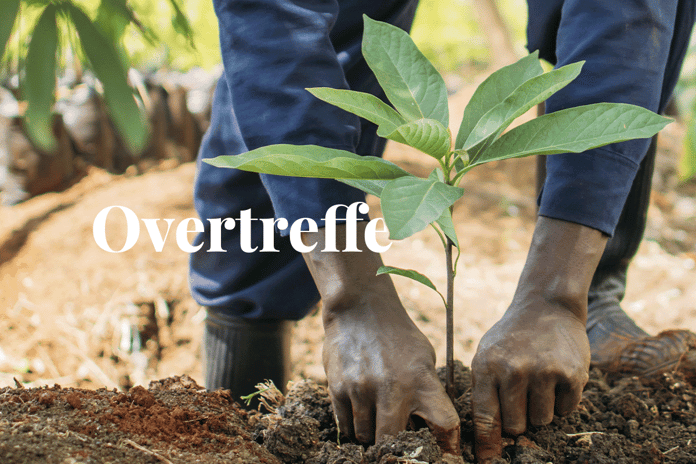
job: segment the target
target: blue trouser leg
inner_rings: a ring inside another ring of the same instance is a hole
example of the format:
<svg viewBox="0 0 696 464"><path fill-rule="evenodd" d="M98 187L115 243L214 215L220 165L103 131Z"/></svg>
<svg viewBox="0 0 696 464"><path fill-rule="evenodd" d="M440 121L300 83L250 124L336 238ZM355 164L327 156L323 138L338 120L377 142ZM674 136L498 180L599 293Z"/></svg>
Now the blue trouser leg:
<svg viewBox="0 0 696 464"><path fill-rule="evenodd" d="M587 61L580 77L547 101L546 109L548 113L564 108L603 101L631 103L659 112L667 103L676 83L694 19L694 0L633 0L622 2L607 2L599 0L529 0L530 22L528 33L530 50L539 49L543 57L559 66L583 60ZM540 214L583 224L613 234L634 177L649 145L649 140L642 139L615 144L579 154L553 156L547 159L547 178L540 201Z"/></svg>
<svg viewBox="0 0 696 464"><path fill-rule="evenodd" d="M262 175L212 167L199 161L224 154L236 154L273 143L313 144L349 150L366 155L381 155L385 142L376 136L376 128L343 111L316 99L303 89L310 87L350 88L377 94L378 88L360 53L363 13L406 29L411 27L416 1L263 1L214 0L220 28L221 47L225 71L216 88L210 127L204 138L199 154L194 196L196 209L207 228L196 240L204 246L190 257L190 281L192 293L199 304L222 309L229 315L253 319L300 319L318 300L319 296L302 257L290 247L287 237L275 237L277 253L263 252L244 253L240 248L240 226L230 230L222 229L222 247L226 253L209 252L210 218L239 218L240 211L251 209L252 218L284 217L291 222L307 216L320 223L327 209L337 203L348 204L365 199L362 193L335 181ZM262 224L252 220L251 247L262 246Z"/></svg>

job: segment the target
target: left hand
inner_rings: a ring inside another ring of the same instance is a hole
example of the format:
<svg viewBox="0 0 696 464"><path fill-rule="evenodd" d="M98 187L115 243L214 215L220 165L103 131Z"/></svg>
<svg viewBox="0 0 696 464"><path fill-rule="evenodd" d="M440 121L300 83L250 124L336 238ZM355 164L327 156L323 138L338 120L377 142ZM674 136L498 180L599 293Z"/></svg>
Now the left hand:
<svg viewBox="0 0 696 464"><path fill-rule="evenodd" d="M481 463L502 455L502 430L516 436L526 431L528 421L533 426L547 425L552 421L554 413L563 416L573 411L580 401L583 388L587 381L590 361L590 350L584 322L562 307L559 303L530 298L519 304L514 303L501 320L484 335L472 362L473 386L473 407L477 458Z"/></svg>
<svg viewBox="0 0 696 464"><path fill-rule="evenodd" d="M501 320L484 335L472 363L473 390L472 397L477 459L484 463L502 455L502 430L517 436L525 431L528 422L535 426L546 425L552 421L554 412L561 415L571 412L579 403L584 385L587 381L590 362L590 348L585 326L587 318L587 296L591 280L608 238L599 231L578 224L539 216L530 249L513 301Z"/></svg>

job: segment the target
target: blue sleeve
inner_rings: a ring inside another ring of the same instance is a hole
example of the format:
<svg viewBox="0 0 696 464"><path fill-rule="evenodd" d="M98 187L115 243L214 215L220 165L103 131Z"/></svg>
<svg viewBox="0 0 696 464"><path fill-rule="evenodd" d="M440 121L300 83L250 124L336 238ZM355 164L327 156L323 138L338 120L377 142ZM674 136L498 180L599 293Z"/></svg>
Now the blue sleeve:
<svg viewBox="0 0 696 464"><path fill-rule="evenodd" d="M219 20L221 49L225 76L231 100L231 110L246 151L276 143L309 144L354 151L358 142L360 125L358 117L318 100L304 89L312 87L348 88L342 67L330 39L330 33L336 21L339 9L338 1L298 0L286 1L264 0L214 0L215 10ZM322 218L327 208L333 204L360 201L365 195L337 181L262 175L261 179L271 198L277 217L285 217L291 222L302 217Z"/></svg>
<svg viewBox="0 0 696 464"><path fill-rule="evenodd" d="M557 34L530 31L530 46L540 46L539 37L555 38L555 57L558 67L578 61L586 62L579 77L547 101L546 109L548 113L571 107L600 102L618 102L638 105L657 112L663 108L674 86L693 21L693 2L673 0L629 0L618 2L599 0L568 0L555 3L556 9L542 7L540 0L529 0L530 14L556 14L555 20L536 19L537 24L557 24ZM540 215L587 225L611 235L617 223L634 177L649 145L649 139L639 139L611 145L582 153L550 156L547 160L547 176L540 200ZM685 9L679 4L687 4L691 20L678 20L677 11Z"/></svg>

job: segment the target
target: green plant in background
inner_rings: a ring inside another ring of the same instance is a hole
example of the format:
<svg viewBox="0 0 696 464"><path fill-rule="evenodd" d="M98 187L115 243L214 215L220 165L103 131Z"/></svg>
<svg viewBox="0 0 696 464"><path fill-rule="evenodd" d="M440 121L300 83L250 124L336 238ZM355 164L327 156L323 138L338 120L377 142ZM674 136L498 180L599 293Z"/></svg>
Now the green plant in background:
<svg viewBox="0 0 696 464"><path fill-rule="evenodd" d="M139 107L134 93L127 81L128 56L121 44L126 27L130 24L135 25L144 41L153 44L160 40L151 27L146 27L128 5L126 0L101 0L94 9L96 2L90 1L79 4L71 0L3 0L0 5L0 56L7 61L15 59L20 77L21 99L26 102L25 120L27 133L38 146L47 151L53 151L56 145L52 130L52 108L55 101L56 87L56 76L61 60L69 51L91 69L102 84L104 96L115 125L131 151L137 154L144 148L148 140L149 130L143 113ZM168 0L173 12L172 27L192 45L193 32L186 17L175 0ZM32 21L25 31L18 31L13 37L13 30L19 29L21 12ZM91 19L82 7L93 7L95 19ZM15 44L9 43L12 36ZM26 39L26 54L23 43Z"/></svg>
<svg viewBox="0 0 696 464"><path fill-rule="evenodd" d="M679 177L683 181L696 178L696 117L692 117L687 126L687 132L684 140L683 151L680 158L680 162L678 168Z"/></svg>
<svg viewBox="0 0 696 464"><path fill-rule="evenodd" d="M691 42L678 84L675 90L675 96L680 110L680 117L683 113L683 118L686 125L686 133L683 142L678 168L678 173L680 180L686 181L696 177L696 61L694 58L696 50L696 43L693 37Z"/></svg>
<svg viewBox="0 0 696 464"><path fill-rule="evenodd" d="M652 136L671 121L642 108L625 104L603 103L573 108L542 116L503 133L515 119L571 82L581 71L582 63L577 63L544 73L535 53L493 73L479 86L466 107L455 141L449 129L449 110L444 80L404 31L393 26L366 18L362 52L393 107L366 93L326 88L307 89L316 97L375 123L380 136L415 148L436 159L440 165L426 178L420 178L383 159L359 156L351 152L312 145L271 145L234 156L222 156L205 161L215 166L287 176L333 178L378 197L391 240L405 239L431 225L441 238L446 254L447 285L446 296L439 292L430 279L416 271L384 266L377 272L400 275L415 280L438 292L447 308L447 391L451 396L453 389L453 284L456 273L453 250L461 251L452 219L452 206L465 192L458 185L464 174L476 166L492 161L529 156L583 151L610 143Z"/></svg>
<svg viewBox="0 0 696 464"><path fill-rule="evenodd" d="M177 0L173 2L169 0L128 0L128 4L136 11L139 19L148 29L157 31L157 40L153 42L141 40L135 28L131 27L124 35L123 42L130 55L132 65L149 69L169 68L179 70L187 70L195 66L210 69L220 64L221 60L218 26L212 0ZM178 13L174 11L173 4L179 4ZM195 48L192 48L191 38L195 38Z"/></svg>
<svg viewBox="0 0 696 464"><path fill-rule="evenodd" d="M690 43L677 85L674 92L674 97L677 104L678 114L677 119L683 122L686 127L686 133L681 145L682 150L679 154L678 175L680 181L687 181L692 179L696 179L696 35L691 37Z"/></svg>

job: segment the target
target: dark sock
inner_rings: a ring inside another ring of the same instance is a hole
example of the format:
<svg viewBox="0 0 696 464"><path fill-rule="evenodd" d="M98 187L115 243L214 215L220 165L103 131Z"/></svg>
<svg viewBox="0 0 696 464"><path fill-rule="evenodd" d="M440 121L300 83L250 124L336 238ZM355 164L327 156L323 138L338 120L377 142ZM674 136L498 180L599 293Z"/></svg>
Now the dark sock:
<svg viewBox="0 0 696 464"><path fill-rule="evenodd" d="M241 402L240 397L256 392L255 385L271 379L279 390L284 391L290 376L291 365L290 360L291 322L280 320L263 321L249 320L228 316L219 311L208 309L208 317L205 324L204 347L206 374L206 389L213 390L219 388L229 389L236 401Z"/></svg>

